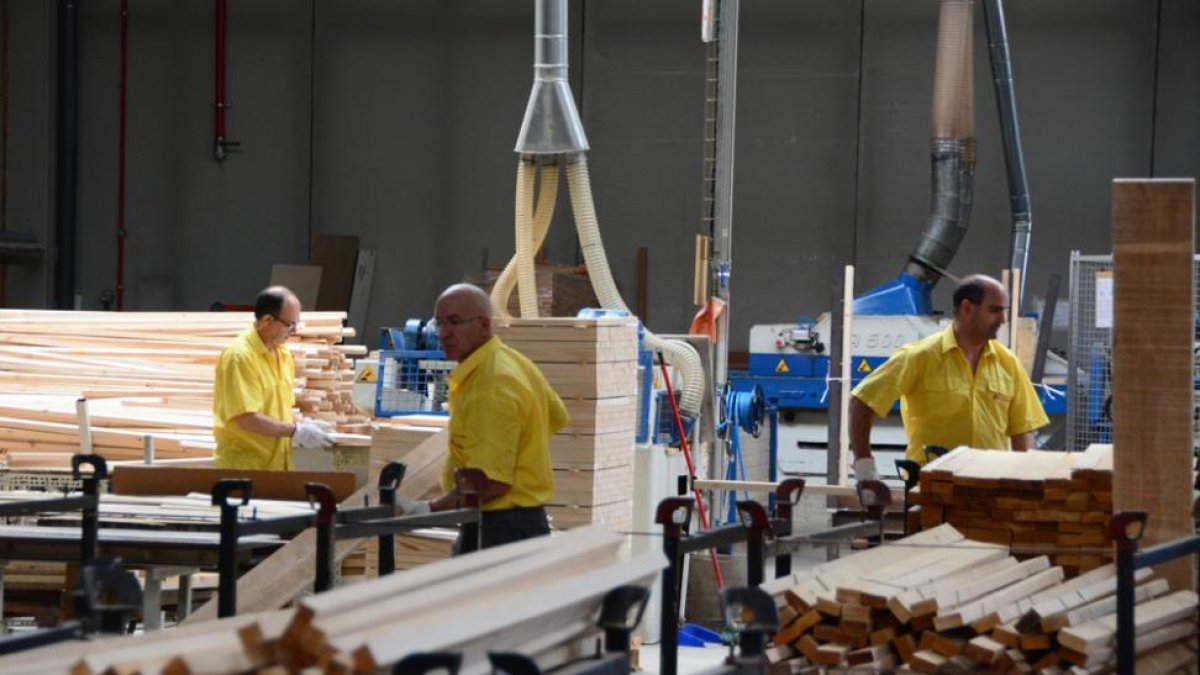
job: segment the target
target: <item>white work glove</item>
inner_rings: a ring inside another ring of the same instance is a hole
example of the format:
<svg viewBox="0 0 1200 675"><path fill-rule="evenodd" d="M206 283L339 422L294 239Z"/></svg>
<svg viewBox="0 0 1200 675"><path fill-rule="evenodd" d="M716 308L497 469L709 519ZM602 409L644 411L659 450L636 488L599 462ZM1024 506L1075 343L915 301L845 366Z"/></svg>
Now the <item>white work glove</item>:
<svg viewBox="0 0 1200 675"><path fill-rule="evenodd" d="M334 438L314 421L303 421L296 424L292 437L293 444L298 447L307 448L330 448L334 443Z"/></svg>
<svg viewBox="0 0 1200 675"><path fill-rule="evenodd" d="M871 457L863 457L855 460L853 464L854 475L857 482L872 480L878 481L880 478L876 466L875 460Z"/></svg>
<svg viewBox="0 0 1200 675"><path fill-rule="evenodd" d="M425 500L411 500L400 496L396 496L395 501L396 506L400 507L402 513L406 516L423 515L431 513L430 502Z"/></svg>

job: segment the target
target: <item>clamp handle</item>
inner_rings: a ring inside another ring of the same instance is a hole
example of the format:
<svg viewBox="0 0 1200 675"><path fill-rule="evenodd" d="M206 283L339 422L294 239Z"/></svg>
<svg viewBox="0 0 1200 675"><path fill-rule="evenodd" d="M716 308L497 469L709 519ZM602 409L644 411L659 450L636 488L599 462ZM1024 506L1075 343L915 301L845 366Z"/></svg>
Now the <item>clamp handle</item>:
<svg viewBox="0 0 1200 675"><path fill-rule="evenodd" d="M782 517L790 516L791 510L799 502L806 484L805 480L800 478L789 478L780 482L776 489L776 507Z"/></svg>
<svg viewBox="0 0 1200 675"><path fill-rule="evenodd" d="M737 500L736 507L745 526L751 529L761 530L765 532L772 532L770 522L764 506L759 502L751 500L747 501Z"/></svg>
<svg viewBox="0 0 1200 675"><path fill-rule="evenodd" d="M248 479L228 478L218 480L213 486L211 493L211 504L215 506L232 507L247 505L252 493L252 481ZM241 500L240 504L228 503L228 497L234 492L239 493Z"/></svg>
<svg viewBox="0 0 1200 675"><path fill-rule="evenodd" d="M876 480L865 480L857 482L856 489L861 505L870 509L877 509L881 510L892 503L890 490L883 482Z"/></svg>
<svg viewBox="0 0 1200 675"><path fill-rule="evenodd" d="M71 459L72 477L77 480L86 479L102 480L108 477L107 465L105 460L102 456L95 454L74 454ZM83 465L92 467L92 473L88 476L83 476L80 470Z"/></svg>
<svg viewBox="0 0 1200 675"><path fill-rule="evenodd" d="M950 450L946 447L935 445L926 445L922 448L926 457L926 462L928 462L946 455Z"/></svg>
<svg viewBox="0 0 1200 675"><path fill-rule="evenodd" d="M897 459L895 462L897 473L903 482L905 491L910 491L919 484L920 464L912 460L906 459Z"/></svg>
<svg viewBox="0 0 1200 675"><path fill-rule="evenodd" d="M463 468L455 471L455 482L458 493L464 497L468 508L479 508L482 504L482 497L487 487L489 481L485 472L477 468Z"/></svg>
<svg viewBox="0 0 1200 675"><path fill-rule="evenodd" d="M316 525L327 525L332 523L337 512L337 505L334 493L330 487L322 483L316 482L305 482L304 488L310 504L318 507Z"/></svg>
<svg viewBox="0 0 1200 675"><path fill-rule="evenodd" d="M741 626L742 632L751 632L763 634L773 634L779 631L779 619L775 603L771 596L760 588L739 586L724 589L721 594L721 603L725 620L727 626Z"/></svg>
<svg viewBox="0 0 1200 675"><path fill-rule="evenodd" d="M401 462L389 462L380 472L377 485L380 490L390 489L394 491L399 488L405 476L407 468L405 464Z"/></svg>
<svg viewBox="0 0 1200 675"><path fill-rule="evenodd" d="M393 675L423 675L438 670L445 670L450 675L457 675L461 667L462 659L461 653L453 653L439 652L437 653L419 653L411 654L395 664L392 671Z"/></svg>
<svg viewBox="0 0 1200 675"><path fill-rule="evenodd" d="M694 502L692 498L678 497L670 497L661 501L656 509L655 522L663 526L665 536L679 537L691 519Z"/></svg>
<svg viewBox="0 0 1200 675"><path fill-rule="evenodd" d="M1109 535L1118 546L1128 546L1139 540L1143 534L1149 514L1145 511L1122 511L1113 515L1109 524ZM1136 525L1136 528L1131 535L1130 529Z"/></svg>

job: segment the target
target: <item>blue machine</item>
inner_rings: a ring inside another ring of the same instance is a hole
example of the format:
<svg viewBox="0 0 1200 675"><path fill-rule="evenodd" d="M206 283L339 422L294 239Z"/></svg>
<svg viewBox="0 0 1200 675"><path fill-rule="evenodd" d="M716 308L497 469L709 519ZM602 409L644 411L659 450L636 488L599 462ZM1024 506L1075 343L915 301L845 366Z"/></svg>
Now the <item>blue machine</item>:
<svg viewBox="0 0 1200 675"><path fill-rule="evenodd" d="M377 417L391 417L412 414L445 414L444 405L448 399L447 388L448 375L455 365L453 361L447 361L440 347L437 331L434 322L420 319L409 319L403 328L382 328L380 338L379 369L376 388L375 413Z"/></svg>

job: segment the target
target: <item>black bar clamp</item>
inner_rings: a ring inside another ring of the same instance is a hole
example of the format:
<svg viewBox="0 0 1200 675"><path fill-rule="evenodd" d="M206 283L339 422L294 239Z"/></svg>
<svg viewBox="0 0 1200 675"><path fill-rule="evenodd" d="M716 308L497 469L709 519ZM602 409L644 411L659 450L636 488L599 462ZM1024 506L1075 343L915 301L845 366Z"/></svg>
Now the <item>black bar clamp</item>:
<svg viewBox="0 0 1200 675"><path fill-rule="evenodd" d="M776 487L774 537L786 537L792 535L794 510L800 499L806 484L804 480L799 478L787 478ZM775 556L775 578L790 575L792 558L790 554Z"/></svg>
<svg viewBox="0 0 1200 675"><path fill-rule="evenodd" d="M317 557L316 574L314 582L314 591L318 593L330 590L333 585L333 569L335 565L335 540L334 527L338 510L335 496L331 488L320 482L306 482L304 488L310 503L318 508L316 520Z"/></svg>
<svg viewBox="0 0 1200 675"><path fill-rule="evenodd" d="M218 553L218 617L222 618L235 615L237 604L237 553L239 533L238 508L248 504L252 493L252 482L247 479L234 479L219 479L214 485L211 492L211 504L220 507L220 541ZM241 498L236 501L230 501L232 494Z"/></svg>
<svg viewBox="0 0 1200 675"><path fill-rule="evenodd" d="M738 633L738 650L727 658L726 664L734 667L736 673L763 673L765 666L765 652L768 642L779 629L779 620L774 601L765 591L755 586L724 589L721 595L721 600L726 626Z"/></svg>
<svg viewBox="0 0 1200 675"><path fill-rule="evenodd" d="M72 475L74 479L82 481L82 489L85 499L81 512L81 543L80 562L84 565L97 559L99 554L99 499L101 482L108 477L107 464L102 456L91 454L74 454L71 459ZM91 467L92 471L87 475L82 474L81 469L85 465Z"/></svg>
<svg viewBox="0 0 1200 675"><path fill-rule="evenodd" d="M406 473L407 468L405 464L398 462L390 462L381 470L378 480L379 504L389 506L395 506L396 495ZM395 547L394 534L381 534L378 538L378 573L380 577L392 574L395 570Z"/></svg>

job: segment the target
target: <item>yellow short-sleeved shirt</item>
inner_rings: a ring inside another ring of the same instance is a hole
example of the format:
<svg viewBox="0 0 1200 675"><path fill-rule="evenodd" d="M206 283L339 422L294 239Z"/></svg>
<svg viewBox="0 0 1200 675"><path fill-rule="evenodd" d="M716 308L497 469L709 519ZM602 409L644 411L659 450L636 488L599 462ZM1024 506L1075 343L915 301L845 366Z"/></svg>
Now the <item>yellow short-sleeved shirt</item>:
<svg viewBox="0 0 1200 675"><path fill-rule="evenodd" d="M569 422L565 407L536 365L495 336L459 363L449 376L449 452L443 468L442 486L446 491L454 487L453 474L459 468L478 468L485 472L488 478L511 486L507 493L487 503L483 509L492 510L539 506L549 502L554 493L554 481L548 446L550 437Z"/></svg>
<svg viewBox="0 0 1200 675"><path fill-rule="evenodd" d="M241 414L257 412L283 422L291 422L294 403L295 361L283 345L269 351L254 328L250 327L231 342L220 354L215 371L213 412L214 422L213 433L217 443L213 458L217 467L257 470L288 470L293 469L291 439L268 437L246 431L230 421Z"/></svg>
<svg viewBox="0 0 1200 675"><path fill-rule="evenodd" d="M885 417L897 399L901 399L901 411L908 440L906 457L921 464L925 463L924 445L935 445L951 448L963 445L981 449L1010 449L1010 437L1036 430L1049 422L1028 376L1012 352L994 340L987 342L974 374L957 342L952 325L941 332L903 346L853 390L852 394L868 406L880 417Z"/></svg>

